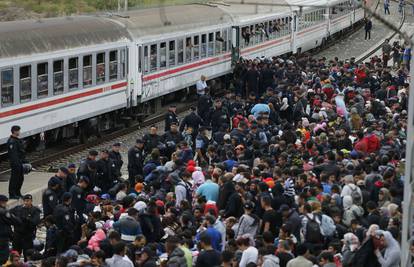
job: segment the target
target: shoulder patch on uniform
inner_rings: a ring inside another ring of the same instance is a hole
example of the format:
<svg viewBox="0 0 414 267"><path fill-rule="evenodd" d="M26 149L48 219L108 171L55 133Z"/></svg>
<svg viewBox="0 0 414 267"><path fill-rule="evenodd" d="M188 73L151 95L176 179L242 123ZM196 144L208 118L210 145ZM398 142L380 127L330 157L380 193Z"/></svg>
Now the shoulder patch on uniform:
<svg viewBox="0 0 414 267"><path fill-rule="evenodd" d="M10 144L9 147L11 149L13 149L13 144Z"/></svg>
<svg viewBox="0 0 414 267"><path fill-rule="evenodd" d="M7 218L10 218L11 217L10 212L7 212L6 215Z"/></svg>
<svg viewBox="0 0 414 267"><path fill-rule="evenodd" d="M54 198L52 194L50 197L49 195L49 200L52 201L53 201Z"/></svg>
<svg viewBox="0 0 414 267"><path fill-rule="evenodd" d="M68 221L70 218L70 216L69 215L65 215L65 219Z"/></svg>

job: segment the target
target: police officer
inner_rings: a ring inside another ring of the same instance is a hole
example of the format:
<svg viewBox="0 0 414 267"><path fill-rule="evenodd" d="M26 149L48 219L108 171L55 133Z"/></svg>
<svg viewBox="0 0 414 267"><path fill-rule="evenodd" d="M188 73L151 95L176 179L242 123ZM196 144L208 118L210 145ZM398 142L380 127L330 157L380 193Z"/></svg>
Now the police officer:
<svg viewBox="0 0 414 267"><path fill-rule="evenodd" d="M95 186L96 172L96 159L99 153L95 150L91 150L90 152L89 150L88 156L87 158L82 160L78 169L77 176L78 174L78 179L82 176L86 176L89 178L90 182L88 190L90 190Z"/></svg>
<svg viewBox="0 0 414 267"><path fill-rule="evenodd" d="M196 110L194 106L191 106L190 109L190 113L184 117L184 118L181 123L179 131L182 132L188 127L189 127L193 128L193 140L197 136L199 127L204 124L203 120L201 118L197 113L196 115Z"/></svg>
<svg viewBox="0 0 414 267"><path fill-rule="evenodd" d="M145 158L144 147L144 143L142 139L138 139L137 138L136 143L133 147L129 149L128 154L128 173L129 177L128 179L130 183L131 187L136 184L135 183L135 177L138 175L142 175L143 173L143 163Z"/></svg>
<svg viewBox="0 0 414 267"><path fill-rule="evenodd" d="M166 131L163 137L164 142L166 145L166 151L165 156L170 159L171 154L176 150L176 146L182 141L183 141L183 136L178 130L178 123L176 122L172 122L168 131Z"/></svg>
<svg viewBox="0 0 414 267"><path fill-rule="evenodd" d="M53 177L54 177L60 180L60 186L57 192L57 196L59 200L62 196L64 192L68 192L70 188L73 184L68 183L67 181L67 177L69 173L69 170L65 167L60 167L56 173Z"/></svg>
<svg viewBox="0 0 414 267"><path fill-rule="evenodd" d="M163 131L168 132L166 131L170 130L171 123L179 123L179 121L178 117L176 113L176 105L170 105L169 110L168 108L168 113L166 114L165 121L165 130Z"/></svg>
<svg viewBox="0 0 414 267"><path fill-rule="evenodd" d="M143 138L145 151L147 154L151 153L151 152L154 148L158 148L162 141L162 137L157 133L158 129L157 126L154 125L150 127L150 129L149 133L145 134Z"/></svg>
<svg viewBox="0 0 414 267"><path fill-rule="evenodd" d="M115 166L115 178L119 178L122 176L121 169L124 162L123 162L121 153L120 152L121 143L117 142L112 145L112 149L109 153L109 158L111 159Z"/></svg>
<svg viewBox="0 0 414 267"><path fill-rule="evenodd" d="M228 122L230 122L229 118L226 112L223 108L221 99L216 99L215 101L214 108L211 108L210 113L210 120L213 134L214 133L218 131L220 126L224 124L231 124Z"/></svg>
<svg viewBox="0 0 414 267"><path fill-rule="evenodd" d="M42 202L44 217L45 218L49 215L53 214L53 212L55 208L59 203L59 199L58 194L62 183L60 179L56 177L52 177L48 182L48 187L43 193L42 198Z"/></svg>
<svg viewBox="0 0 414 267"><path fill-rule="evenodd" d="M100 158L97 162L97 177L96 184L102 191L102 193L107 193L107 191L111 188L114 183L115 171L115 164L109 158L109 151L105 149L101 151Z"/></svg>
<svg viewBox="0 0 414 267"><path fill-rule="evenodd" d="M211 96L210 96L208 88L206 88L206 92L205 94L200 96L198 101L197 108L198 114L202 119L205 124L208 120L208 115L209 111L213 104L213 102Z"/></svg>
<svg viewBox="0 0 414 267"><path fill-rule="evenodd" d="M10 165L11 170L11 174L9 184L9 197L12 199L17 199L23 196L21 194L21 189L24 180L23 163L25 163L25 152L24 148L23 143L19 138L20 132L21 127L16 125L11 127L11 134L7 142L8 154Z"/></svg>
<svg viewBox="0 0 414 267"><path fill-rule="evenodd" d="M73 244L74 236L74 232L76 225L76 221L74 209L71 206L72 198L72 194L68 192L65 192L62 198L62 204L57 205L54 211L53 216L54 216L58 232L57 237L58 235L57 242L57 253L59 254L67 250Z"/></svg>
<svg viewBox="0 0 414 267"><path fill-rule="evenodd" d="M84 213L85 213L87 201L86 203L86 191L85 191L88 187L89 182L89 178L85 176L82 176L79 180L77 184L72 186L69 191L70 192L72 196L72 200L71 205L78 215L80 216Z"/></svg>
<svg viewBox="0 0 414 267"><path fill-rule="evenodd" d="M13 245L13 249L20 253L24 253L25 260L27 250L33 248L33 241L36 236L36 229L40 221L40 216L41 212L39 208L33 206L33 198L31 194L26 194L23 198L23 205L19 205L10 210L12 214L21 220L21 224L15 224L14 226Z"/></svg>
<svg viewBox="0 0 414 267"><path fill-rule="evenodd" d="M76 164L72 163L69 163L67 168L69 172L69 173L66 178L67 182L66 188L70 189L71 187L72 186L76 184L78 180L76 174Z"/></svg>
<svg viewBox="0 0 414 267"><path fill-rule="evenodd" d="M12 237L13 233L12 229L12 225L17 225L22 222L15 216L7 210L7 204L8 198L4 195L0 195L0 265L3 265L8 260L9 256L9 243Z"/></svg>

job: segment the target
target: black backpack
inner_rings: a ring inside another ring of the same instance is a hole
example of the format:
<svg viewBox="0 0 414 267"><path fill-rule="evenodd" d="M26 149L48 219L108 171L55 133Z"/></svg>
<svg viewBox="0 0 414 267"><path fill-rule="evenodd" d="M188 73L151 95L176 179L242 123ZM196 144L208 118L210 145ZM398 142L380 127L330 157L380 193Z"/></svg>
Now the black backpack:
<svg viewBox="0 0 414 267"><path fill-rule="evenodd" d="M307 217L308 221L306 227L306 236L305 238L307 242L312 243L321 243L322 239L321 228L320 230L320 225L316 220L316 215L313 215L313 219L312 220L309 216L305 215Z"/></svg>

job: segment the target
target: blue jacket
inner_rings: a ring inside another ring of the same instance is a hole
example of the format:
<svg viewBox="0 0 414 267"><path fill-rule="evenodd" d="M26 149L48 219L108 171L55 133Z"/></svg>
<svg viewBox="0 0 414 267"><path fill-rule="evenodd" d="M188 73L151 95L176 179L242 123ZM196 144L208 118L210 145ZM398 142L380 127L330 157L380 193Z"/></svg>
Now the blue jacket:
<svg viewBox="0 0 414 267"><path fill-rule="evenodd" d="M214 249L218 251L221 251L222 247L222 241L221 234L218 230L211 226L209 226L206 230L201 232L197 234L196 239L198 242L200 234L205 232L211 239L211 244Z"/></svg>

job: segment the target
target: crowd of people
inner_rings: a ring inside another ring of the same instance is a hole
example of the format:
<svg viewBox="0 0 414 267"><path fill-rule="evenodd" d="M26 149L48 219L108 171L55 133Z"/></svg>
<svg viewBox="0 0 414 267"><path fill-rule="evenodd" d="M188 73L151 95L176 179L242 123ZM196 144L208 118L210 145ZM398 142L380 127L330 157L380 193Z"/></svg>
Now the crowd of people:
<svg viewBox="0 0 414 267"><path fill-rule="evenodd" d="M128 150L127 173L122 173L123 159L118 142L110 150L92 151L79 163L61 167L49 181L42 197L42 211L34 207L31 195L24 195L22 205L7 210L7 196L0 196L0 262L4 266L72 266L147 267L158 266L177 267L252 266L273 267L357 267L361 266L396 267L400 264L400 246L408 100L407 68L403 63L396 69L384 65L381 58L376 57L364 64L357 64L354 60L318 59L304 54L300 57L240 59L234 67L232 87L222 96L213 98L204 76L196 85L198 102L185 117L179 120L175 106L171 106L166 116L164 134L155 125ZM40 224L47 229L44 243L36 239L36 230ZM18 140L20 128L14 127L12 138Z"/></svg>

